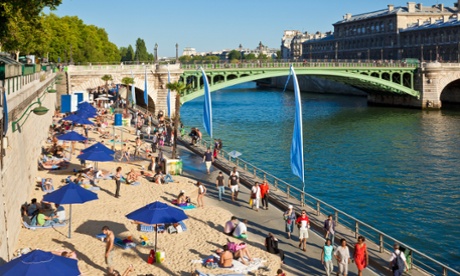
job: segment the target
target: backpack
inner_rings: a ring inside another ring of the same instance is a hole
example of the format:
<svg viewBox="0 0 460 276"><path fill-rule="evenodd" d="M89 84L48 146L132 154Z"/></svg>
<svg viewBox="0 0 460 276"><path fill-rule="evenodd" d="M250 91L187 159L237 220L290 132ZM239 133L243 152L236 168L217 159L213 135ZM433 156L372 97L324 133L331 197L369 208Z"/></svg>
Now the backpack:
<svg viewBox="0 0 460 276"><path fill-rule="evenodd" d="M401 256L402 252L400 250L399 254L394 253L396 256L395 260L393 260L393 265L392 269L393 271L397 271L404 272L405 270L405 263Z"/></svg>

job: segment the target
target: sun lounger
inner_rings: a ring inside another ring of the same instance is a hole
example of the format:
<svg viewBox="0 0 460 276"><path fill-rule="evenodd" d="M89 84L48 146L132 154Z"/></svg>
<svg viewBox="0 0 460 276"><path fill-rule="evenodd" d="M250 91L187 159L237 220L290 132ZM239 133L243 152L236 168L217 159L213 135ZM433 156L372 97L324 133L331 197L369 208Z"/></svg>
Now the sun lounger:
<svg viewBox="0 0 460 276"><path fill-rule="evenodd" d="M24 221L23 222L23 226L28 229L32 230L41 229L45 229L52 228L63 227L67 225L65 224L61 224L57 223L47 226L43 226L31 225Z"/></svg>
<svg viewBox="0 0 460 276"><path fill-rule="evenodd" d="M51 181L50 179L51 187L50 189L47 189L45 184L46 182L46 178L43 178L41 183L42 189L45 193L49 193L54 191L54 187L52 183L52 179Z"/></svg>
<svg viewBox="0 0 460 276"><path fill-rule="evenodd" d="M139 231L144 232L154 232L155 227L152 225L145 225L139 224ZM157 228L157 232L160 233L165 231L166 230L164 225L158 225Z"/></svg>

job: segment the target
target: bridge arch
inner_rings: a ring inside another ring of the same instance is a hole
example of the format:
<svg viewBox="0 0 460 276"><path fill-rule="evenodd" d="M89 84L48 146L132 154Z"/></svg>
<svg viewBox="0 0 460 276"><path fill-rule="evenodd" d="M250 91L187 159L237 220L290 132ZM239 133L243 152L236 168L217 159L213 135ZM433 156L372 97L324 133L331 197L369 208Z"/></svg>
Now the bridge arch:
<svg viewBox="0 0 460 276"><path fill-rule="evenodd" d="M360 88L366 91L381 91L400 94L406 94L418 98L421 93L409 87L403 86L400 82L396 83L391 82L392 76L389 72L382 73L382 78L378 78L374 76L361 74L361 72L356 70L326 70L319 68L296 68L297 75L308 75L320 77L343 83L355 87ZM235 74L233 72L227 75L227 81L215 84L211 86L211 92L230 86L242 83L262 79L289 75L289 70L274 70L266 69L244 77L239 77ZM182 103L186 102L203 95L203 89L201 85L196 91L186 91L184 96L181 99ZM189 72L190 76L197 73ZM187 76L187 72L183 73ZM401 73L398 73L400 78Z"/></svg>
<svg viewBox="0 0 460 276"><path fill-rule="evenodd" d="M443 78L439 80L438 85L439 83L440 99L441 103L442 103L441 107L448 107L453 105L458 106L460 105L460 73L456 73L454 74L450 74Z"/></svg>

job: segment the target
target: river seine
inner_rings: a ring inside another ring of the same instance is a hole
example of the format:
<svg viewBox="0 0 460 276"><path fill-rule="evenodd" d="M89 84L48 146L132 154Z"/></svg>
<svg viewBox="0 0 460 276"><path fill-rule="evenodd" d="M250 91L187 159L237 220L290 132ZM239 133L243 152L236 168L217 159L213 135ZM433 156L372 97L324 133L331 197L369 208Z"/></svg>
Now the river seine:
<svg viewBox="0 0 460 276"><path fill-rule="evenodd" d="M306 192L328 203L434 258L460 271L460 243L457 239L460 234L460 111L429 111L383 107L368 107L366 98L318 94L302 93ZM237 150L243 154L241 158L300 188L302 184L290 171L290 153L294 116L294 96L292 91L283 92L277 89L257 88L254 83L248 83L212 93L214 138L222 138L225 151ZM203 96L183 105L181 111L184 125L202 127Z"/></svg>

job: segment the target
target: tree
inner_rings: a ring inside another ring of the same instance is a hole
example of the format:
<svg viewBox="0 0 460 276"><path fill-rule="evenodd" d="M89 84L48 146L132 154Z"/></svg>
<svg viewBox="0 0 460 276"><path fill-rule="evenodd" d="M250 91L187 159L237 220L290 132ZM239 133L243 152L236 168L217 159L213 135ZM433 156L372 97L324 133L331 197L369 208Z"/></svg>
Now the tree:
<svg viewBox="0 0 460 276"><path fill-rule="evenodd" d="M132 46L130 45L129 44L126 55L124 60L127 61L134 61L134 58L135 54Z"/></svg>
<svg viewBox="0 0 460 276"><path fill-rule="evenodd" d="M104 81L105 81L106 90L106 94L108 98L108 81L113 80L112 76L108 74L105 75L101 77L103 78L100 78Z"/></svg>
<svg viewBox="0 0 460 276"><path fill-rule="evenodd" d="M125 111L126 115L128 114L127 109L128 109L129 101L129 85L133 85L134 83L134 78L128 77L124 77L121 82L125 85L126 89L126 106Z"/></svg>
<svg viewBox="0 0 460 276"><path fill-rule="evenodd" d="M229 52L228 56L228 60L240 60L242 57L242 53L236 50L233 50Z"/></svg>
<svg viewBox="0 0 460 276"><path fill-rule="evenodd" d="M139 37L136 41L135 48L136 46L135 55L135 60L140 61L147 61L148 59L148 52L144 40L140 38Z"/></svg>
<svg viewBox="0 0 460 276"><path fill-rule="evenodd" d="M184 55L180 57L179 58L180 63L190 63L192 59L192 57L188 55Z"/></svg>
<svg viewBox="0 0 460 276"><path fill-rule="evenodd" d="M246 55L245 54L244 59L249 61L250 60L255 60L258 58L254 55L256 54L251 53Z"/></svg>
<svg viewBox="0 0 460 276"><path fill-rule="evenodd" d="M279 62L281 59L281 52L279 49L276 53L276 58Z"/></svg>
<svg viewBox="0 0 460 276"><path fill-rule="evenodd" d="M176 148L177 146L178 126L180 123L180 106L181 108L180 98L185 90L186 89L186 85L182 82L174 82L166 84L166 88L171 90L172 91L176 91L175 104L174 126L174 137L172 153L172 159L176 159L177 157L177 152Z"/></svg>

